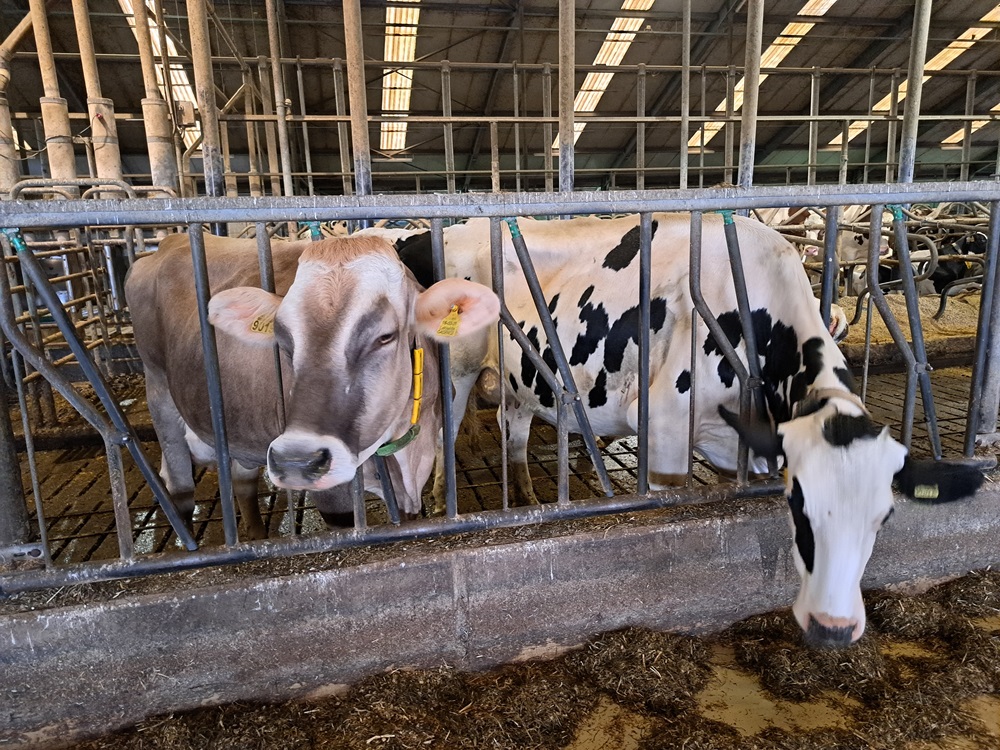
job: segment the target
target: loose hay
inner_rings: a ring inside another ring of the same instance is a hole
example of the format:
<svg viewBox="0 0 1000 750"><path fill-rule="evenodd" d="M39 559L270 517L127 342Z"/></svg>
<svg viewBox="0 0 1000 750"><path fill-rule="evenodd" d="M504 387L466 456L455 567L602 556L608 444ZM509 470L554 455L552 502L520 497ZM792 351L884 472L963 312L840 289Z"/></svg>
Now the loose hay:
<svg viewBox="0 0 1000 750"><path fill-rule="evenodd" d="M1000 696L1000 629L985 625L1000 599L1000 575L987 571L945 584L914 598L881 592L867 595L870 630L858 644L844 651L812 651L803 646L800 631L787 611L750 618L707 640L643 629L629 629L599 636L579 650L552 661L510 665L488 672L465 674L447 668L379 674L356 684L344 698L269 706L234 704L152 719L123 732L76 746L80 750L180 750L210 748L217 750L396 750L413 749L589 750L577 737L580 728L603 700L644 717L637 750L883 750L951 747L1000 748L1000 734L989 734L972 709L972 697ZM842 725L808 729L774 725L754 733L701 714L697 696L713 680L713 654L730 653L777 700L822 701L844 717Z"/></svg>

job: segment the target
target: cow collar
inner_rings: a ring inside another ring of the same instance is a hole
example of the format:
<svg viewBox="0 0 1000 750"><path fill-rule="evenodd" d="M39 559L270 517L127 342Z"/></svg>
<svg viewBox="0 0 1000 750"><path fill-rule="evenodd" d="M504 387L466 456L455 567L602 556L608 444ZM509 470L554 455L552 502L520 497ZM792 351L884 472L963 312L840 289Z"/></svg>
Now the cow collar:
<svg viewBox="0 0 1000 750"><path fill-rule="evenodd" d="M419 418L421 405L423 385L423 374L424 352L423 348L415 346L412 351L413 375L413 404L411 412L410 427L403 435L396 439L385 443L375 450L376 455L384 457L391 455L405 447L417 437L420 431Z"/></svg>

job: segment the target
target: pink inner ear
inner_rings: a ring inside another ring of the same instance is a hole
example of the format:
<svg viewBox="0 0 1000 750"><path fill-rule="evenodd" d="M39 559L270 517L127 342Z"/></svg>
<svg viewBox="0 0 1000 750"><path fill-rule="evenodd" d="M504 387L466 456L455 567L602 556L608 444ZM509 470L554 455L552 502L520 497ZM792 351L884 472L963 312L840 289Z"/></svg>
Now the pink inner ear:
<svg viewBox="0 0 1000 750"><path fill-rule="evenodd" d="M416 318L419 325L433 336L441 322L448 314L453 306L457 306L460 317L458 336L474 332L497 320L499 315L499 300L493 292L482 285L460 279L445 279L435 284L418 297L416 309Z"/></svg>
<svg viewBox="0 0 1000 750"><path fill-rule="evenodd" d="M251 331L250 327L254 320L263 315L274 315L280 302L281 298L257 288L249 287L240 287L220 292L213 296L209 303L209 321L219 329L238 338L258 340L264 336L260 333Z"/></svg>

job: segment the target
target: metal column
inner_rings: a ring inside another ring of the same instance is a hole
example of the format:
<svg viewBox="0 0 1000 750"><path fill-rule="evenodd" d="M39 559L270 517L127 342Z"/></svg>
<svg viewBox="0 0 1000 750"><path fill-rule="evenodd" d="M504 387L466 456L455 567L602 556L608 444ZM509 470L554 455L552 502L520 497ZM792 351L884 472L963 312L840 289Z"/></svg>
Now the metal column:
<svg viewBox="0 0 1000 750"><path fill-rule="evenodd" d="M574 186L575 150L574 116L575 78L575 0L559 0L559 191L564 192L571 192Z"/></svg>
<svg viewBox="0 0 1000 750"><path fill-rule="evenodd" d="M283 188L283 194L288 197L294 194L291 171L291 159L287 120L288 108L286 104L286 100L283 71L281 65L281 53L278 35L277 0L266 0L267 24L273 88L274 94Z"/></svg>
<svg viewBox="0 0 1000 750"><path fill-rule="evenodd" d="M907 87L900 143L898 181L904 183L913 182L917 132L919 121L924 69L927 48L932 0L917 0L913 23L910 52L910 63L907 76Z"/></svg>
<svg viewBox="0 0 1000 750"><path fill-rule="evenodd" d="M355 193L360 196L372 195L372 183L370 149L368 129L363 40L360 0L344 0L343 7L345 33L348 91L355 175Z"/></svg>
<svg viewBox="0 0 1000 750"><path fill-rule="evenodd" d="M220 127L212 67L206 0L186 0L189 22L192 64L194 69L195 89L201 119L203 164L206 194L213 197L225 195L224 173L221 146Z"/></svg>
<svg viewBox="0 0 1000 750"><path fill-rule="evenodd" d="M760 64L763 29L763 0L750 0L748 9L746 51L744 78L744 95L740 139L739 172L738 184L742 188L750 188L753 183L754 155L758 106L758 94L760 78Z"/></svg>

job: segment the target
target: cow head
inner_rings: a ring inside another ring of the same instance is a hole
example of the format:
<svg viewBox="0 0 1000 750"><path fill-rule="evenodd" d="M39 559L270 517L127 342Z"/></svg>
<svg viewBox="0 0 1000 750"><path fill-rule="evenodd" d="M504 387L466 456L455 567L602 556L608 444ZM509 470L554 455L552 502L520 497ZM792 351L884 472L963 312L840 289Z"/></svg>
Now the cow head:
<svg viewBox="0 0 1000 750"><path fill-rule="evenodd" d="M450 341L473 334L498 319L499 302L495 294L484 286L459 279L446 279L424 291L408 273L387 241L377 236L328 239L311 245L301 255L294 279L284 298L250 286L221 291L210 299L209 319L217 328L251 345L270 346L277 343L290 366L291 382L286 382L285 429L268 447L266 468L277 485L291 489L324 490L351 481L358 467L382 445L400 437L410 426L415 379L414 352L432 340ZM424 390L424 398L433 403L435 381L432 375ZM438 419L437 410L424 409L426 422ZM458 328L446 331L442 321L454 322L457 313ZM428 370L436 359L427 351ZM437 430L437 421L422 428Z"/></svg>
<svg viewBox="0 0 1000 750"><path fill-rule="evenodd" d="M808 396L797 405L795 416L774 429L766 422L743 426L735 415L720 406L720 413L760 456L785 457L786 489L794 537L793 556L802 583L792 611L811 646L844 647L861 638L866 620L860 585L878 531L893 513L894 501L892 486L894 479L900 492L913 499L936 502L956 500L976 492L984 477L974 466L941 462L911 460L905 447L890 436L888 427L876 428L859 399L848 391L826 389Z"/></svg>

